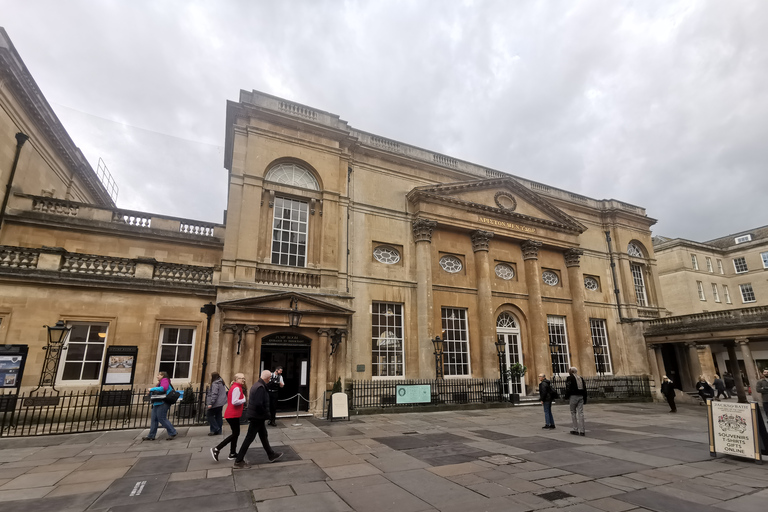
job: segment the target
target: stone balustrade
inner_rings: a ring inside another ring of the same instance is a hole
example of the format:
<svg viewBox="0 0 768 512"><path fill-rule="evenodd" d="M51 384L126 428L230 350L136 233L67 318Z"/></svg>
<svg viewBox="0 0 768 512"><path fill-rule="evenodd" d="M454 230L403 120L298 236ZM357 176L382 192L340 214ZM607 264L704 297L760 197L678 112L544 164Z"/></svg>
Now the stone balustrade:
<svg viewBox="0 0 768 512"><path fill-rule="evenodd" d="M651 321L646 324L646 335L659 335L686 332L694 332L705 331L734 325L743 326L768 322L768 306L751 307L730 310L669 317Z"/></svg>
<svg viewBox="0 0 768 512"><path fill-rule="evenodd" d="M27 269L36 268L38 263L39 251L32 249L18 247L0 246L0 268Z"/></svg>
<svg viewBox="0 0 768 512"><path fill-rule="evenodd" d="M319 288L321 284L321 276L317 274L285 270L257 268L255 272L255 282L263 284L288 287L303 288Z"/></svg>
<svg viewBox="0 0 768 512"><path fill-rule="evenodd" d="M60 272L65 273L98 275L111 276L134 276L136 265L134 261L126 258L110 257L71 253L62 254Z"/></svg>
<svg viewBox="0 0 768 512"><path fill-rule="evenodd" d="M159 263L155 265L153 279L157 281L163 281L190 284L212 284L213 280L213 267L207 267L173 264Z"/></svg>

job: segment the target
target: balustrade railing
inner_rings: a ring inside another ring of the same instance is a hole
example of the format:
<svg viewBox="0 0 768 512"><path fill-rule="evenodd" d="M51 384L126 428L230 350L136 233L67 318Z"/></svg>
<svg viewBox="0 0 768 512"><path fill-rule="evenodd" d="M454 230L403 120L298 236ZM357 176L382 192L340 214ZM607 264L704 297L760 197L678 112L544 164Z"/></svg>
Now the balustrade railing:
<svg viewBox="0 0 768 512"><path fill-rule="evenodd" d="M129 259L123 258L67 253L63 255L60 271L64 273L73 273L112 276L134 276L135 272L135 262Z"/></svg>
<svg viewBox="0 0 768 512"><path fill-rule="evenodd" d="M211 284L213 281L213 267L206 267L186 265L157 263L155 266L153 279L159 281L195 284Z"/></svg>
<svg viewBox="0 0 768 512"><path fill-rule="evenodd" d="M8 246L0 246L0 268L33 269L37 267L39 254L39 250Z"/></svg>
<svg viewBox="0 0 768 512"><path fill-rule="evenodd" d="M79 205L65 200L51 198L35 197L33 200L33 211L70 216L77 216L79 211Z"/></svg>
<svg viewBox="0 0 768 512"><path fill-rule="evenodd" d="M319 274L315 274L272 269L257 268L255 274L255 282L265 284L280 286L308 288L319 288L321 284L321 279Z"/></svg>
<svg viewBox="0 0 768 512"><path fill-rule="evenodd" d="M113 222L121 223L136 227L151 228L151 216L147 214L143 214L138 212L130 212L118 210L113 212Z"/></svg>
<svg viewBox="0 0 768 512"><path fill-rule="evenodd" d="M215 226L214 224L194 223L189 223L181 222L179 232L187 234L190 234L202 236L214 236L214 230Z"/></svg>

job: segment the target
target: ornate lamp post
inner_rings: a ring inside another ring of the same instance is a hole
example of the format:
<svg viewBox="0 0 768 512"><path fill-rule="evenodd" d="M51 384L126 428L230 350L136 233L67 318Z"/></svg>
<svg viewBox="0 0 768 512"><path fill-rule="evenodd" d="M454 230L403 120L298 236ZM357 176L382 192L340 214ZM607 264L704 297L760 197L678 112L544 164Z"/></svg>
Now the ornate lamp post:
<svg viewBox="0 0 768 512"><path fill-rule="evenodd" d="M593 346L594 356L595 354L596 368L598 373L602 378L605 372L603 355L604 357L604 348L601 346Z"/></svg>
<svg viewBox="0 0 768 512"><path fill-rule="evenodd" d="M552 381L553 389L555 386L557 371L557 363L559 360L560 347L556 341L550 340L549 346L552 365Z"/></svg>
<svg viewBox="0 0 768 512"><path fill-rule="evenodd" d="M67 327L64 321L60 320L53 326L44 325L47 329L48 342L47 346L42 348L46 349L46 354L39 383L38 387L32 392L36 391L43 386L50 386L55 392L55 381L58 370L61 353L64 342L72 327Z"/></svg>
<svg viewBox="0 0 768 512"><path fill-rule="evenodd" d="M506 360L505 355L506 347L506 343L500 340L498 340L495 344L496 349L499 360L500 382L502 400L505 394L504 391L505 385L507 382Z"/></svg>
<svg viewBox="0 0 768 512"><path fill-rule="evenodd" d="M298 298L292 297L290 307L292 308L289 313L289 327L299 327L302 315L298 310Z"/></svg>
<svg viewBox="0 0 768 512"><path fill-rule="evenodd" d="M436 336L435 338L431 340L435 349L434 353L435 357L436 373L436 379L443 379L444 376L443 371L443 352L444 340L441 339L440 336Z"/></svg>

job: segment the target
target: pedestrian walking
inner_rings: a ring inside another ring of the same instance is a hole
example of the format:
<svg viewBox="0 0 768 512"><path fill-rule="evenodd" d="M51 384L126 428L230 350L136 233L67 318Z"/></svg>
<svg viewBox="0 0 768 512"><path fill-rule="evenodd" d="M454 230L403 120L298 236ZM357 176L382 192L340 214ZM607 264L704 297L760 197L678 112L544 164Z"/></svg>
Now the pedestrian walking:
<svg viewBox="0 0 768 512"><path fill-rule="evenodd" d="M270 420L268 424L271 426L276 426L276 412L278 401L279 389L284 386L284 381L282 376L283 370L282 366L277 366L267 385L267 389L269 393L270 403L269 409L270 413Z"/></svg>
<svg viewBox="0 0 768 512"><path fill-rule="evenodd" d="M167 417L170 404L165 403L164 399L169 391L174 389L166 372L162 371L157 374L157 386L149 389L150 401L152 406L150 430L147 436L142 440L151 441L155 440L157 430L159 425L166 429L168 436L166 440L172 440L177 436L177 432Z"/></svg>
<svg viewBox="0 0 768 512"><path fill-rule="evenodd" d="M696 388L700 397L705 404L707 399L713 399L715 393L713 389L706 380L702 374L696 384Z"/></svg>
<svg viewBox="0 0 768 512"><path fill-rule="evenodd" d="M284 453L276 452L270 447L268 440L268 433L266 428L265 421L269 419L269 398L267 390L267 383L270 379L272 374L269 370L264 370L261 374L260 378L251 388L246 413L250 423L245 439L237 455L234 465L234 469L247 469L251 467L249 463L244 459L250 445L258 434L263 447L266 452L270 462L274 462L281 457Z"/></svg>
<svg viewBox="0 0 768 512"><path fill-rule="evenodd" d="M763 410L764 415L768 414L768 369L763 369L763 378L757 381L755 391L760 394L762 398Z"/></svg>
<svg viewBox="0 0 768 512"><path fill-rule="evenodd" d="M245 390L245 376L241 373L237 373L234 380L231 384L227 396L227 404L224 412L224 416L231 429L231 434L215 447L211 448L211 454L214 460L218 462L220 450L229 445L229 451L228 460L235 460L237 456L237 443L240 432L240 421L246 401Z"/></svg>
<svg viewBox="0 0 768 512"><path fill-rule="evenodd" d="M672 381L665 375L662 380L661 389L661 393L666 399L670 407L670 413L676 413L675 394L674 385Z"/></svg>
<svg viewBox="0 0 768 512"><path fill-rule="evenodd" d="M572 427L571 434L585 436L585 424L583 407L587 402L587 391L584 379L578 375L578 371L576 367L572 367L568 369L570 375L566 378L565 397L569 402L572 421Z"/></svg>
<svg viewBox="0 0 768 512"><path fill-rule="evenodd" d="M227 403L227 387L220 375L216 372L212 372L211 377L211 383L206 401L207 407L206 413L208 418L210 431L208 435L212 436L221 434L223 425L222 412L223 408Z"/></svg>
<svg viewBox="0 0 768 512"><path fill-rule="evenodd" d="M556 429L551 409L553 400L557 398L555 390L553 389L549 380L547 380L545 374L539 374L539 391L540 399L543 405L545 420L545 425L542 429Z"/></svg>
<svg viewBox="0 0 768 512"><path fill-rule="evenodd" d="M720 376L716 374L714 378L713 384L716 391L716 399L719 400L722 394L727 400L729 397L726 391L726 386L724 380Z"/></svg>
<svg viewBox="0 0 768 512"><path fill-rule="evenodd" d="M726 389L727 394L728 392L728 398L730 398L737 393L735 393L735 380L732 374L727 371L723 373L723 379L725 383Z"/></svg>

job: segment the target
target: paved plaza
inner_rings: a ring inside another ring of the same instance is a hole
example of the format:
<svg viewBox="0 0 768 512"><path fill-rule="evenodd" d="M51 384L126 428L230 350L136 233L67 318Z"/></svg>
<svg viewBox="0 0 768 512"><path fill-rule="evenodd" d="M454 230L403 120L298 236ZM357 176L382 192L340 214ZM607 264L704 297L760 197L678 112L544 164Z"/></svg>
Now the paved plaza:
<svg viewBox="0 0 768 512"><path fill-rule="evenodd" d="M317 419L300 418L301 426L292 426L294 419L279 420L279 428L269 429L272 446L286 454L278 463L268 464L257 438L247 457L254 466L249 470L233 470L224 450L221 463L213 461L208 449L222 437L207 437L208 427L180 429L178 438L167 443L163 432L154 443L140 440L147 430L118 431L33 438L0 438L0 500L3 512L92 511L218 511L301 512L348 511L370 512L469 511L656 511L660 512L763 511L768 504L768 466L724 456L709 457L705 407L683 404L677 414L670 414L665 404L641 403L637 404L590 404L586 407L587 432L585 437L570 435L568 406L553 407L557 430L542 430L543 414L540 406L427 413L364 415L332 423Z"/></svg>

